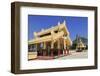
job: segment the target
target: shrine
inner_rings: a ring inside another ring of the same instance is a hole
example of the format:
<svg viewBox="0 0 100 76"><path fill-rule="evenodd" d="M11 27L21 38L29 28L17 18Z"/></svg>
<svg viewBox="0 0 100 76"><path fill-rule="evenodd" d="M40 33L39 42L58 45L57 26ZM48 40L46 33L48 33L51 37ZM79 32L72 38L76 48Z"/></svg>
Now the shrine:
<svg viewBox="0 0 100 76"><path fill-rule="evenodd" d="M58 22L58 25L55 26L48 29L42 29L41 31L37 32L35 32L33 33L34 37L33 39L28 41L28 50L29 54L31 51L33 55L34 53L34 57L33 58L31 54L30 53L29 59L40 58L45 58L43 57L48 58L53 59L53 58L62 56L70 54L69 53L69 48L72 44L72 42L70 38L70 34L66 26L66 22L65 21L62 23Z"/></svg>

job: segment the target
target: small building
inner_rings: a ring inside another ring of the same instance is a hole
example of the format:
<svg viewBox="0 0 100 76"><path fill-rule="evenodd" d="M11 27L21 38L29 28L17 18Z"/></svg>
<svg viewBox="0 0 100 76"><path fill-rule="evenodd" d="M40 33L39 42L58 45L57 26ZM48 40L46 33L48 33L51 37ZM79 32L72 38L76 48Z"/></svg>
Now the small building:
<svg viewBox="0 0 100 76"><path fill-rule="evenodd" d="M79 40L76 47L77 52L80 52L86 48L86 47L80 38Z"/></svg>
<svg viewBox="0 0 100 76"><path fill-rule="evenodd" d="M35 32L33 33L34 37L33 39L28 41L28 46L29 58L27 59L32 59L40 57L43 58L43 57L47 57L52 59L53 58L58 57L62 55L68 55L69 51L69 49L68 49L72 44L72 42L70 38L70 34L66 26L66 22L65 21L62 23L58 22L58 25L55 26L48 29L43 29L39 32ZM35 56L31 57L32 53L31 55L30 52L34 53L34 55Z"/></svg>

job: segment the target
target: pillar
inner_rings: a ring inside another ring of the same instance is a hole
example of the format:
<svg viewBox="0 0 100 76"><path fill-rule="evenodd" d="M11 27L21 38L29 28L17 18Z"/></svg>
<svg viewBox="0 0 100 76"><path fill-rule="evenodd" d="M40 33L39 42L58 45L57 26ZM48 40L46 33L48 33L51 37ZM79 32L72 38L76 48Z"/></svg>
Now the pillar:
<svg viewBox="0 0 100 76"><path fill-rule="evenodd" d="M53 56L54 46L54 42L51 42L51 56Z"/></svg>
<svg viewBox="0 0 100 76"><path fill-rule="evenodd" d="M35 44L36 51L37 53L37 57L38 55L38 50L37 52L38 44Z"/></svg>
<svg viewBox="0 0 100 76"><path fill-rule="evenodd" d="M67 54L69 54L69 47L67 47Z"/></svg>
<svg viewBox="0 0 100 76"><path fill-rule="evenodd" d="M64 55L68 54L66 52L66 43L64 38Z"/></svg>
<svg viewBox="0 0 100 76"><path fill-rule="evenodd" d="M46 42L43 42L43 56L46 56Z"/></svg>
<svg viewBox="0 0 100 76"><path fill-rule="evenodd" d="M60 54L60 40L58 38L58 57Z"/></svg>

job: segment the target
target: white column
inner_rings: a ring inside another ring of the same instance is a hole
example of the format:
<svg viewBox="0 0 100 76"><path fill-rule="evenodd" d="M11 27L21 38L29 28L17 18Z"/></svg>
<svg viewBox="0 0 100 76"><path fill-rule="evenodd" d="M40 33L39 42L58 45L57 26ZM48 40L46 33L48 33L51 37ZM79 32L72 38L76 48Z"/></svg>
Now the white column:
<svg viewBox="0 0 100 76"><path fill-rule="evenodd" d="M51 42L51 49L55 48L54 47L54 42Z"/></svg>
<svg viewBox="0 0 100 76"><path fill-rule="evenodd" d="M59 51L61 50L60 47L60 40L58 38L58 55L59 57L61 52Z"/></svg>
<svg viewBox="0 0 100 76"><path fill-rule="evenodd" d="M58 49L60 49L60 41L58 39Z"/></svg>
<svg viewBox="0 0 100 76"><path fill-rule="evenodd" d="M66 43L64 38L64 49L66 49Z"/></svg>
<svg viewBox="0 0 100 76"><path fill-rule="evenodd" d="M46 49L45 51L46 47L46 42L43 42L43 47L44 51L43 52L43 56L46 56Z"/></svg>
<svg viewBox="0 0 100 76"><path fill-rule="evenodd" d="M47 43L43 42L43 49L46 49L46 44Z"/></svg>
<svg viewBox="0 0 100 76"><path fill-rule="evenodd" d="M66 55L67 54L66 51L66 43L64 38L64 54Z"/></svg>
<svg viewBox="0 0 100 76"><path fill-rule="evenodd" d="M55 56L53 55L54 47L54 42L52 40L51 45L51 56Z"/></svg>

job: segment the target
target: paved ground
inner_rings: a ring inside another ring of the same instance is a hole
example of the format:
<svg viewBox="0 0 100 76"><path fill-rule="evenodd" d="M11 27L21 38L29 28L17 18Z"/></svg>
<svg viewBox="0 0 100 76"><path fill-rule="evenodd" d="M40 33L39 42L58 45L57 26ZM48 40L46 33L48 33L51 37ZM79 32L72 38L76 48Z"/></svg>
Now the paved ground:
<svg viewBox="0 0 100 76"><path fill-rule="evenodd" d="M70 54L66 56L63 56L55 58L54 60L58 60L58 59L62 60L69 59L77 59L84 58L88 58L88 54L87 50L85 50L82 52L77 52L74 50L70 50ZM28 59L32 60L37 59L37 57L35 53L31 52L29 52ZM50 56L49 58L46 56L42 56L44 57L38 56L39 59L44 60L52 59Z"/></svg>
<svg viewBox="0 0 100 76"><path fill-rule="evenodd" d="M74 59L78 58L76 59L83 58L88 58L88 53L86 49L84 52L80 52L70 51L70 55L69 55L62 57L57 58L56 60L61 59Z"/></svg>

